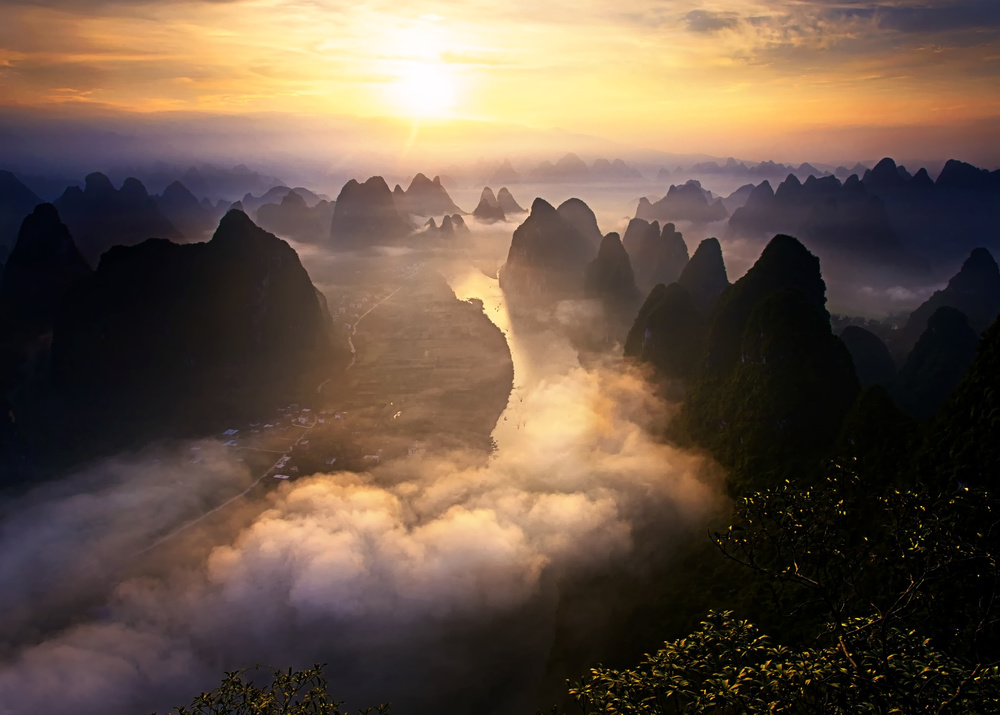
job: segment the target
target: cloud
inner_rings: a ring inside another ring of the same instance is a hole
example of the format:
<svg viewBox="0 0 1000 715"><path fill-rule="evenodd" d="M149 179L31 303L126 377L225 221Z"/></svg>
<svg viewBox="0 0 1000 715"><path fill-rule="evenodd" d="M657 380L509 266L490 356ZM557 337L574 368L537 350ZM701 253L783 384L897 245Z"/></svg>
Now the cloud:
<svg viewBox="0 0 1000 715"><path fill-rule="evenodd" d="M391 699L409 713L437 712L444 701L461 711L500 712L530 709L558 636L557 624L584 599L587 622L598 631L605 616L626 593L613 590L614 574L648 569L651 558L662 559L677 539L722 504L712 464L652 438L674 408L653 397L641 375L614 364L583 369L558 333L544 326L539 334L518 330L523 360L550 359L512 398L501 448L487 464L478 453L448 452L392 461L366 474L320 474L276 487L263 506L247 504L225 524L193 528L183 540L140 557L136 553L197 512L244 487L250 477L221 447L207 443L183 446L169 453L117 460L6 505L0 536L0 574L10 586L0 597L0 633L14 635L0 661L0 713L66 715L133 713L175 705L216 684L224 670L258 662L287 666L327 662L335 695L359 706ZM608 600L579 586L602 573ZM563 306L549 326L580 317L575 306Z"/></svg>
<svg viewBox="0 0 1000 715"><path fill-rule="evenodd" d="M233 461L217 443L203 442L170 449L153 449L132 458L115 459L64 481L41 487L21 498L0 505L0 579L6 585L0 592L0 641L10 647L60 622L81 605L106 597L109 583L131 564L141 550L178 525L202 513L209 506L244 489L250 480L243 466Z"/></svg>
<svg viewBox="0 0 1000 715"><path fill-rule="evenodd" d="M907 33L931 34L950 33L956 31L969 31L979 34L987 34L995 36L1000 27L1000 4L991 0L952 0L935 3L910 3L898 5L877 5L872 9L880 27Z"/></svg>
<svg viewBox="0 0 1000 715"><path fill-rule="evenodd" d="M733 12L715 12L704 10L693 10L684 17L689 31L697 33L705 33L709 34L735 27L739 20L739 16Z"/></svg>

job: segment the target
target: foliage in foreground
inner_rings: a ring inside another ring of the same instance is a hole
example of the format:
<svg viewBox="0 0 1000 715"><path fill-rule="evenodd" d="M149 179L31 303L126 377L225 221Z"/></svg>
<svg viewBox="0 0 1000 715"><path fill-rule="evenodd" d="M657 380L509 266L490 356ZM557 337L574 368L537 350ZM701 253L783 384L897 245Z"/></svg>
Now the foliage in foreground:
<svg viewBox="0 0 1000 715"><path fill-rule="evenodd" d="M210 692L199 694L189 706L180 706L175 715L345 715L341 708L343 703L332 699L329 695L327 681L322 671L323 665L316 665L310 669L298 671L259 667L252 669L245 668L227 673L219 686ZM269 682L261 687L246 675L253 671L269 671ZM389 706L384 704L374 708L366 708L360 712L365 714L389 715Z"/></svg>
<svg viewBox="0 0 1000 715"><path fill-rule="evenodd" d="M996 666L972 667L935 649L929 639L921 639L915 631L878 631L873 619L853 619L845 624L854 641L854 652L850 655L835 641L813 649L796 650L775 644L748 622L734 619L730 612L711 613L698 631L685 638L666 643L661 650L630 670L594 669L569 691L585 712L630 714L635 713L837 713L996 712L1000 707L1000 669Z"/></svg>
<svg viewBox="0 0 1000 715"><path fill-rule="evenodd" d="M1000 526L992 496L985 490L874 489L847 470L839 470L818 485L806 487L784 486L741 499L735 524L714 538L723 555L768 578L774 605L795 628L786 633L787 644L774 643L749 622L735 619L730 612L711 613L700 629L688 637L665 643L661 650L630 670L595 668L570 691L585 713L889 713L1000 712L1000 645L998 636L1000 580L996 559Z"/></svg>

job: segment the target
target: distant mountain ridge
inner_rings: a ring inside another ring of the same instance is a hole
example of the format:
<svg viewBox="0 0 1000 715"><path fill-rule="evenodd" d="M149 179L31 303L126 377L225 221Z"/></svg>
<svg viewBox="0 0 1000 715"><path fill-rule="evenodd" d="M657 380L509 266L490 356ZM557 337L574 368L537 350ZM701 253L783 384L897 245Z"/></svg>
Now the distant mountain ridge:
<svg viewBox="0 0 1000 715"><path fill-rule="evenodd" d="M85 188L69 187L54 203L85 258L94 266L105 251L116 245L133 245L152 237L162 238L179 241L185 237L163 214L156 201L136 178L127 178L119 189L115 189L108 177L96 171L85 177Z"/></svg>
<svg viewBox="0 0 1000 715"><path fill-rule="evenodd" d="M702 223L718 221L728 218L729 214L721 199L716 198L709 192L703 189L699 181L693 179L681 185L671 185L663 198L653 203L644 197L640 199L634 217L650 221L687 221Z"/></svg>
<svg viewBox="0 0 1000 715"><path fill-rule="evenodd" d="M464 213L452 200L443 186L439 175L430 180L423 173L417 173L412 179L408 188L404 191L394 190L393 194L397 207L401 212L424 217L431 216L438 216ZM397 189L402 188L397 185Z"/></svg>
<svg viewBox="0 0 1000 715"><path fill-rule="evenodd" d="M506 262L499 272L500 286L511 300L554 300L582 295L584 270L596 250L589 238L581 233L575 225L553 206L541 198L535 198L528 217L514 230Z"/></svg>
<svg viewBox="0 0 1000 715"><path fill-rule="evenodd" d="M8 254L13 248L23 220L37 205L44 202L10 171L0 171L0 263L4 262Z"/></svg>
<svg viewBox="0 0 1000 715"><path fill-rule="evenodd" d="M362 183L352 179L345 184L336 200L330 228L330 240L333 245L347 248L393 243L408 235L414 229L408 220L398 209L393 195L382 176L374 176Z"/></svg>

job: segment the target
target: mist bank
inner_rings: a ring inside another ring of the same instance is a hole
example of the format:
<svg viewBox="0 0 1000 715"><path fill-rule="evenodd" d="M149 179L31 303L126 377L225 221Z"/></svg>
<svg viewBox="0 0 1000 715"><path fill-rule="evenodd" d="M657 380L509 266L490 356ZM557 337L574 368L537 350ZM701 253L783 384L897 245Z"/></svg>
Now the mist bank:
<svg viewBox="0 0 1000 715"><path fill-rule="evenodd" d="M653 438L677 408L652 395L643 376L614 359L583 367L560 326L558 307L544 330L519 326L507 337L515 363L515 390L495 432L498 448L486 464L478 451L433 451L387 462L363 473L325 472L283 484L148 551L148 547L248 483L250 477L231 451L209 442L179 444L158 455L139 454L108 461L53 485L4 502L0 550L6 582L0 629L7 643L0 668L0 699L7 713L126 713L166 709L214 686L223 671L258 662L299 667L326 661L333 693L353 706L391 700L400 711L427 713L450 709L496 713L526 712L575 672L575 647L596 648L636 594L618 591L607 582L641 583L654 564L666 563L675 544L722 506L718 468L702 457L680 451ZM484 278L457 288L462 299L477 298L488 313L502 307L495 280ZM584 635L568 624L587 623Z"/></svg>

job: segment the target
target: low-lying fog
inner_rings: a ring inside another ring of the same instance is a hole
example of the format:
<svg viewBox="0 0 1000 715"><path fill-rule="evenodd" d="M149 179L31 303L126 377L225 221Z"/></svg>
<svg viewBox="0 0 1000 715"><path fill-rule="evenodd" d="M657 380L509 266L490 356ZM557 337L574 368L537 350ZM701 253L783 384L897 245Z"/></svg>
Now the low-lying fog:
<svg viewBox="0 0 1000 715"><path fill-rule="evenodd" d="M651 554L667 554L679 534L702 523L721 504L716 467L650 437L675 408L656 399L645 382L615 356L583 366L565 334L591 308L565 303L536 317L530 329L511 319L496 280L480 270L505 252L514 223L493 232L477 232L480 249L461 258L421 255L422 270L440 270L460 299L482 299L485 314L506 333L514 362L514 390L493 434L498 447L491 457L465 452L430 452L387 462L363 474L340 472L307 476L280 485L265 497L247 495L188 527L203 514L246 491L255 478L219 440L172 444L118 457L2 504L0 518L0 713L132 714L172 708L217 685L224 671L259 663L285 667L326 663L333 695L354 707L392 700L396 712L529 713L574 673L559 669L558 623L574 622L597 633L612 603L578 598L589 578L642 571ZM303 260L321 288L340 259L303 246Z"/></svg>
<svg viewBox="0 0 1000 715"><path fill-rule="evenodd" d="M699 528L722 503L716 466L654 439L677 406L659 401L641 375L620 361L620 347L582 362L569 336L601 320L594 303L568 301L538 312L528 322L511 316L495 276L521 216L489 228L470 222L475 236L465 251L385 251L344 257L312 244L295 244L315 284L329 296L345 270L361 281L400 260L443 275L459 300L481 300L484 313L506 336L514 366L514 390L492 434L498 449L487 460L481 452L432 450L385 462L366 473L336 472L303 476L265 492L250 490L259 479L219 440L160 445L90 466L71 477L0 504L0 713L131 714L173 708L217 684L224 671L258 663L284 667L327 663L332 692L353 707L392 700L399 712L529 713L579 673L563 662L567 643L557 634L568 622L598 638L620 592L580 598L596 576L640 575L652 554L661 559L686 529ZM641 195L663 196L667 188L518 185L510 188L525 209L538 194L554 205L576 195L595 211L601 231L623 233ZM861 274L855 281L827 280L831 310L883 315L914 308L941 284L937 279L921 284L869 281ZM734 282L756 260L762 245L722 240L729 279ZM725 234L725 222L679 226L692 254L701 238ZM453 188L452 198L467 211L475 206L480 189ZM736 187L705 186L720 195Z"/></svg>

